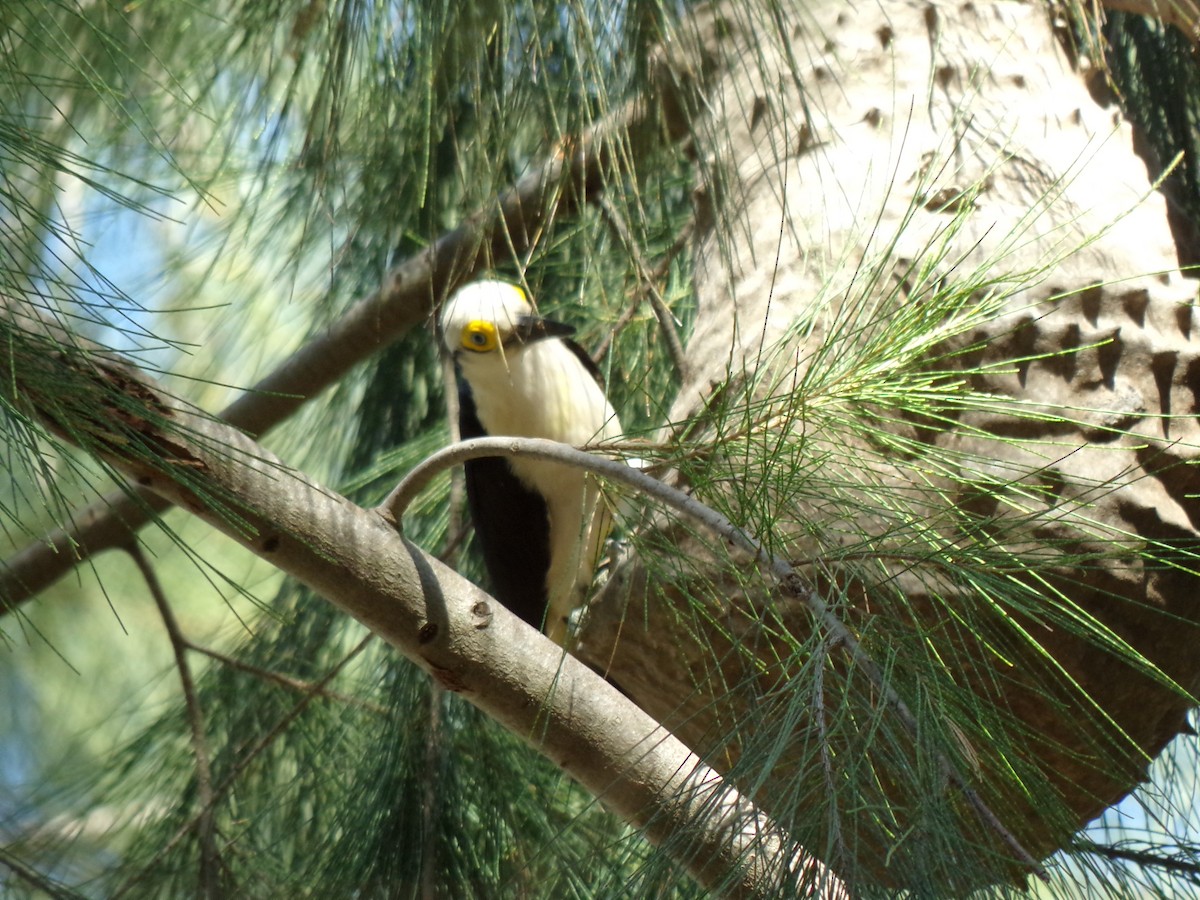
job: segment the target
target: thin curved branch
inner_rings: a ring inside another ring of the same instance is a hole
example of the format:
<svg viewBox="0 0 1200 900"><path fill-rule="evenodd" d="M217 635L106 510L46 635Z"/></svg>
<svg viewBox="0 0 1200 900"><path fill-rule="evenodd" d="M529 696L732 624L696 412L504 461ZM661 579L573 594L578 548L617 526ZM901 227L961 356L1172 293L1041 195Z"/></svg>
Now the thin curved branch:
<svg viewBox="0 0 1200 900"><path fill-rule="evenodd" d="M180 681L190 730L190 740L195 763L197 798L200 808L196 813L195 827L200 847L198 888L201 896L214 899L221 895L220 876L221 861L216 842L215 801L209 750L205 731L204 716L187 656L189 643L181 629L155 571L139 543L133 542L126 549L139 571L158 608L171 644Z"/></svg>
<svg viewBox="0 0 1200 900"><path fill-rule="evenodd" d="M753 555L756 562L776 578L784 594L802 602L833 642L841 644L885 700L909 735L916 736L920 726L907 704L886 679L881 668L863 648L854 633L834 614L824 599L810 586L787 560L768 551L762 542L715 510L691 496L625 463L546 439L503 437L472 439L437 451L412 469L378 509L380 514L400 528L404 510L436 474L470 459L499 456L547 460L582 469L629 486L710 529L714 533ZM1046 871L990 808L947 756L939 753L939 762L950 780L988 826L1030 871L1045 881Z"/></svg>

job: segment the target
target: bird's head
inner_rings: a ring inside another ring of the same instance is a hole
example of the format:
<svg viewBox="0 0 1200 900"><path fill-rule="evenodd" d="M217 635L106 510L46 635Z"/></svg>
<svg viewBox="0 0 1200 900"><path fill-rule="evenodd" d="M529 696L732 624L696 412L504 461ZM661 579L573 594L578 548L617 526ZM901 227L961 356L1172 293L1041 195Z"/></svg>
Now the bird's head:
<svg viewBox="0 0 1200 900"><path fill-rule="evenodd" d="M537 315L523 290L515 285L499 281L478 281L462 287L447 302L442 310L441 323L445 342L450 352L461 360L486 357L499 358L518 352L524 346L542 339L569 336L575 331L571 326L545 319Z"/></svg>

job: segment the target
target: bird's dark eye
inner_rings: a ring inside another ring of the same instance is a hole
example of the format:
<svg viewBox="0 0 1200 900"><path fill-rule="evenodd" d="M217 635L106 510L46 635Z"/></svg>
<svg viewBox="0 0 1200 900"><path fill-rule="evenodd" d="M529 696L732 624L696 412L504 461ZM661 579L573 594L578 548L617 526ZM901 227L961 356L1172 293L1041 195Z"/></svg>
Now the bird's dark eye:
<svg viewBox="0 0 1200 900"><path fill-rule="evenodd" d="M480 347L487 345L487 336L481 333L473 333L469 335L469 339L473 345Z"/></svg>

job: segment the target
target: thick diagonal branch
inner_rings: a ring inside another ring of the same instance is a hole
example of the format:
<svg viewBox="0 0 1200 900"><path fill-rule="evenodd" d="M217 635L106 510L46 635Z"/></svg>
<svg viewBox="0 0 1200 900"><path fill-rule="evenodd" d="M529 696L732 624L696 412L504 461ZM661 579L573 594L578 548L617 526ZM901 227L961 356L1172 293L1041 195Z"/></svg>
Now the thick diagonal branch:
<svg viewBox="0 0 1200 900"><path fill-rule="evenodd" d="M190 511L307 586L399 649L449 690L455 690L556 763L625 820L668 849L701 882L735 896L759 896L802 885L825 896L845 896L836 880L671 734L600 677L432 557L408 542L377 512L365 510L287 466L239 430L197 414L165 394L126 363L109 358L100 366L67 354L42 354L35 382L23 381L29 350L17 344L0 386L30 416L44 416L49 403L40 379L52 373L57 399L48 428L75 437L137 484Z"/></svg>

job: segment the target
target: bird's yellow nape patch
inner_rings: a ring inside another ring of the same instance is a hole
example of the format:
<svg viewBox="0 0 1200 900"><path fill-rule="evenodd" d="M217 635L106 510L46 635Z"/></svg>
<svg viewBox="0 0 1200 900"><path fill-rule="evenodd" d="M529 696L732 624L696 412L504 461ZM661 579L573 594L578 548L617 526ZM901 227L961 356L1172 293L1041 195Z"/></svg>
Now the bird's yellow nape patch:
<svg viewBox="0 0 1200 900"><path fill-rule="evenodd" d="M492 322L483 320L473 320L463 328L461 336L461 345L463 349L478 352L486 352L494 350L499 346L499 342L496 325Z"/></svg>

